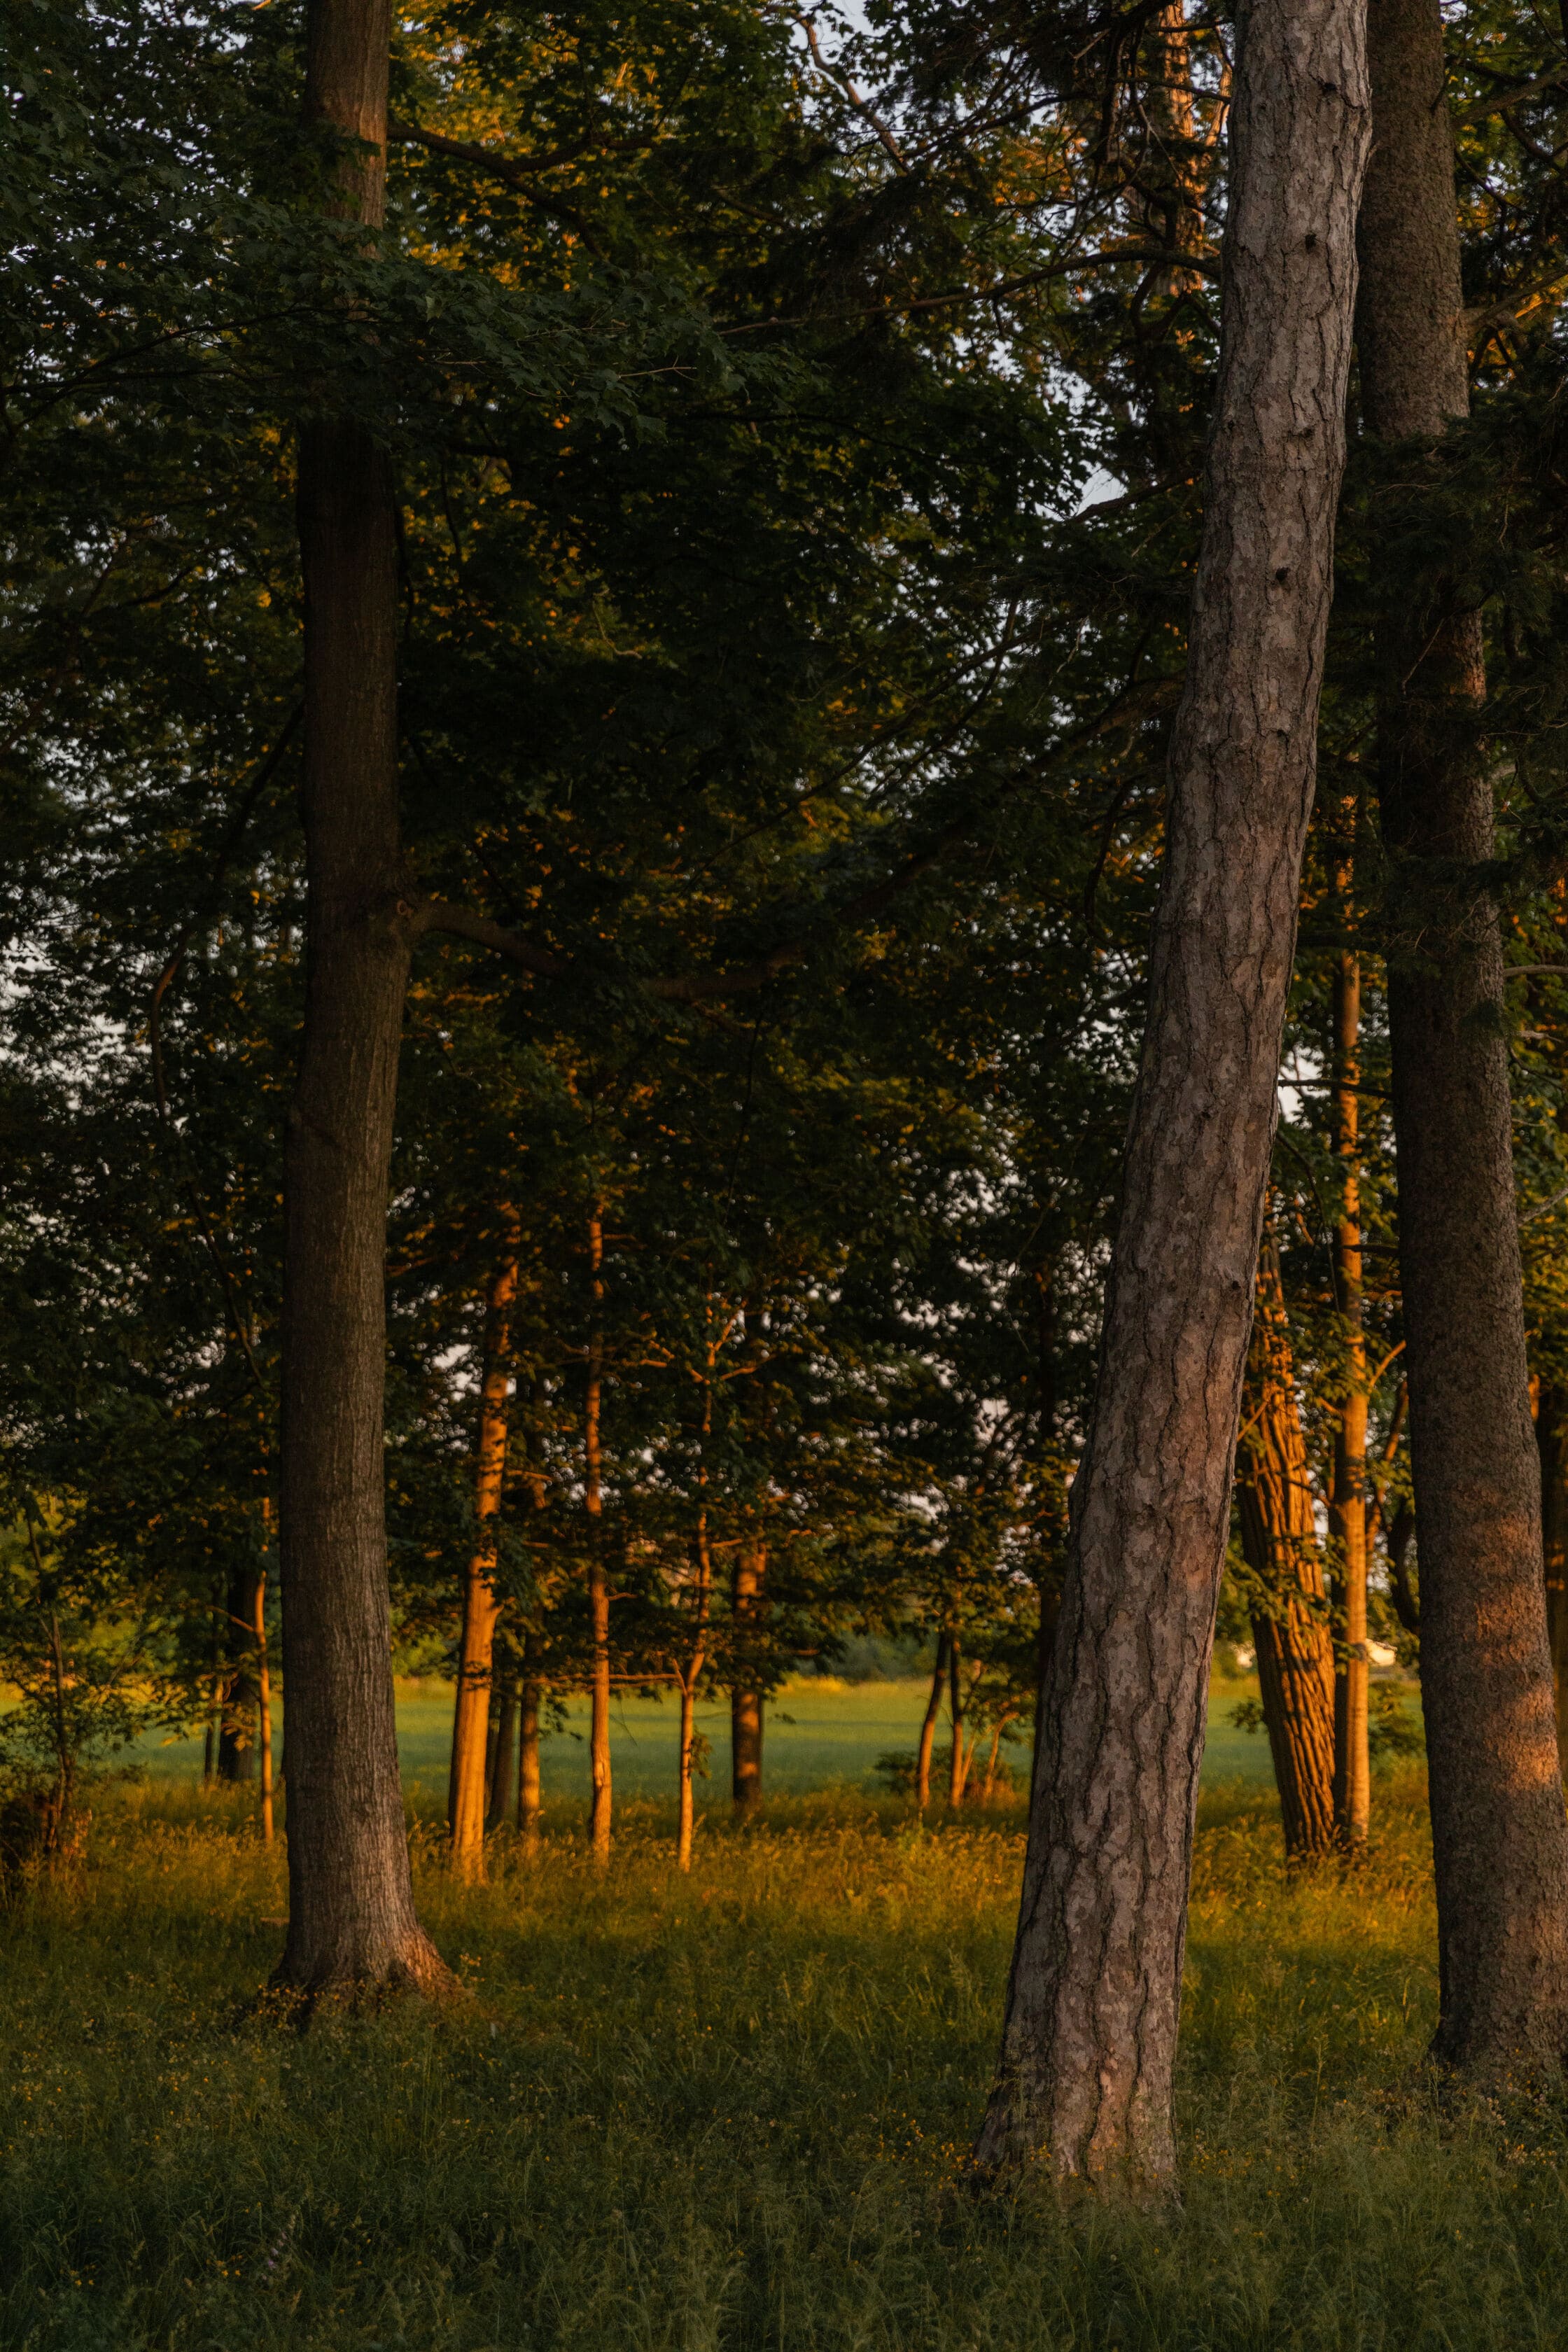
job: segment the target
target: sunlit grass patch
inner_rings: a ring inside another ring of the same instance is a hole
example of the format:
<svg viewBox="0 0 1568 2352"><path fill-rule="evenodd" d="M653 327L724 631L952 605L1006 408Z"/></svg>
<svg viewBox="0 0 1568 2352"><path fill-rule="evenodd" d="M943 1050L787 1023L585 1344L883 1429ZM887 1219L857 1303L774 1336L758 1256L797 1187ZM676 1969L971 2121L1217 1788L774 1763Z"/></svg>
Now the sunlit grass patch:
<svg viewBox="0 0 1568 2352"><path fill-rule="evenodd" d="M994 2055L1022 1853L1020 1810L921 1832L902 1807L841 1790L779 1803L757 1828L710 1822L689 1880L674 1872L668 1809L628 1809L607 1878L594 1871L575 1824L559 1824L537 1863L499 1840L488 1886L459 1888L426 1834L416 1842L422 1910L477 1998L440 2016L406 2004L295 2035L245 2009L281 1948L282 1859L259 1846L242 1800L132 1790L100 1803L86 1869L26 1895L3 1921L5 2208L0 2212L0 2343L50 2352L206 2352L206 2347L733 2347L735 2352L1000 2352L1552 2345L1568 2341L1568 2228L1557 2114L1436 2099L1421 2067L1434 2005L1430 1902L1418 1780L1379 1780L1379 1827L1363 1864L1287 1876L1273 1809L1255 1790L1205 1797L1197 1849L1181 2101L1181 2206L1131 2212L1041 2192L977 2196L965 2163Z"/></svg>

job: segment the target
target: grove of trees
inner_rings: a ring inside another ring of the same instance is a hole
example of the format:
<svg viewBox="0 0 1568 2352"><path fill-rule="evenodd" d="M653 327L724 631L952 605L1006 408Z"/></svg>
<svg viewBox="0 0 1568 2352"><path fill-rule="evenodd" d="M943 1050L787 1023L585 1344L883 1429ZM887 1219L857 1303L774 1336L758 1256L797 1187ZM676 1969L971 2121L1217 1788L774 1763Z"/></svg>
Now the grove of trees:
<svg viewBox="0 0 1568 2352"><path fill-rule="evenodd" d="M205 1729L211 1774L247 1781L287 1846L290 1913L275 1984L297 2006L459 1989L416 1915L395 1724L395 1657L438 1659L455 1698L447 1842L460 1876L541 1837L541 1743L570 1698L588 1704L593 1859L614 1871L614 1695L662 1690L679 1710L672 1866L689 1868L703 1759L698 1701L723 1696L736 1815L765 1806L767 1701L787 1676L879 1638L931 1677L907 1802L956 1811L1033 1764L1019 1928L980 2165L1136 2185L1166 2179L1194 1824L1215 1638L1251 1643L1290 1866L1352 1872L1377 1801L1371 1759L1399 1711L1369 1666L1374 1635L1420 1675L1436 1878L1443 2064L1479 2082L1555 2074L1568 2049L1568 826L1563 320L1568 22L1500 0L1110 1L876 0L861 16L756 0L392 9L389 0L20 0L5 30L5 792L0 1612L0 1862L69 1854L83 1777L153 1720Z"/></svg>

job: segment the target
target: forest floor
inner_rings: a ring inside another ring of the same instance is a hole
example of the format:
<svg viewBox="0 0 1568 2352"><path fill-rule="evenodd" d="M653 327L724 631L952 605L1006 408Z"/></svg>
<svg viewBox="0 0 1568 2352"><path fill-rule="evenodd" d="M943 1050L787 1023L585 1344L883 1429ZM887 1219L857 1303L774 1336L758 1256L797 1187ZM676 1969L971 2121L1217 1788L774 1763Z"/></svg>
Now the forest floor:
<svg viewBox="0 0 1568 2352"><path fill-rule="evenodd" d="M1568 2139L1556 2105L1445 2099L1421 2065L1435 2000L1428 1844L1419 1775L1377 1778L1375 1837L1363 1864L1285 1880L1272 1796L1237 1782L1206 1792L1198 1838L1181 2075L1181 2203L1142 2213L1046 2193L978 2194L965 2167L994 2051L1023 1843L1016 1808L921 1832L899 1806L847 1790L775 1801L755 1828L707 1827L689 1879L673 1871L668 1812L628 1805L607 1878L591 1870L576 1818L562 1818L536 1864L501 1849L488 1888L458 1887L423 1826L415 1834L422 1912L474 1998L439 2015L409 2003L294 2033L248 2005L279 1952L284 1874L236 1801L153 1780L100 1797L86 1863L72 1880L25 1889L1 1917L0 2342L5 2352L1281 2352L1281 2347L1560 2347L1568 2343Z"/></svg>

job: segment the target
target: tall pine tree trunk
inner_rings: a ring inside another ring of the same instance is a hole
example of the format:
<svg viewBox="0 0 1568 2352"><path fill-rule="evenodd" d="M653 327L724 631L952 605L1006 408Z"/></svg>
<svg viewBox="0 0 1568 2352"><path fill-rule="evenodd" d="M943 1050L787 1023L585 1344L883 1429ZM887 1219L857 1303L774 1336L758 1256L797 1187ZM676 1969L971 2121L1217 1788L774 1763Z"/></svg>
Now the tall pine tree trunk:
<svg viewBox="0 0 1568 2352"><path fill-rule="evenodd" d="M304 1994L407 1982L436 1990L452 1982L415 1915L396 1745L384 1517L384 1225L408 950L402 920L396 752L395 510L389 460L361 425L325 415L300 433L298 505L305 606L304 818L307 895L306 997L299 1073L286 1142L280 1545L288 1748L289 1928L278 1981ZM386 0L312 0L308 17L306 115L362 145L343 157L330 209L374 227L383 219L389 16Z"/></svg>
<svg viewBox="0 0 1568 2352"><path fill-rule="evenodd" d="M1257 0L1244 16L1230 121L1230 204L1224 256L1222 348L1184 689L1171 743L1165 866L1152 945L1147 1030L1127 1147L1121 1221L1107 1295L1099 1383L1085 1454L1074 1484L1067 1581L1037 1743L1024 1885L997 2082L975 2153L983 2164L1040 2158L1058 2173L1163 2179L1173 2166L1171 2102L1204 1712L1276 1100L1279 1058L1311 794L1355 278L1353 226L1367 142L1363 0Z"/></svg>
<svg viewBox="0 0 1568 2352"><path fill-rule="evenodd" d="M1368 1417L1360 1199L1359 1100L1361 991L1359 957L1347 949L1336 957L1332 993L1335 1153L1341 1175L1342 1202L1333 1239L1336 1286L1345 1346L1345 1391L1336 1426L1330 1527L1336 1545L1342 1654L1336 1666L1334 1686L1334 1808L1339 1834L1348 1846L1364 1842L1370 1825L1369 1658L1367 1648L1367 1528L1365 1464Z"/></svg>
<svg viewBox="0 0 1568 2352"><path fill-rule="evenodd" d="M462 1627L453 1727L450 1818L451 1856L459 1874L469 1879L482 1875L486 1819L489 1809L488 1743L497 1625L501 1605L494 1582L508 1446L511 1320L518 1286L518 1230L509 1225L502 1261L494 1276L488 1298L475 1479L476 1541L465 1578Z"/></svg>
<svg viewBox="0 0 1568 2352"><path fill-rule="evenodd" d="M1294 1383L1292 1356L1277 1250L1269 1239L1261 1249L1236 1479L1244 1554L1266 1601L1251 1618L1264 1717L1280 1801L1286 1856L1294 1863L1322 1855L1333 1846L1335 1827L1335 1670L1306 1451Z"/></svg>
<svg viewBox="0 0 1568 2352"><path fill-rule="evenodd" d="M1395 590L1380 637L1379 783L1398 929L1419 943L1391 950L1388 992L1398 1170L1400 1251L1421 1588L1421 1653L1438 1916L1441 2012L1433 2051L1448 2063L1489 2073L1560 2057L1568 2040L1568 1834L1558 1762L1542 1565L1539 1469L1529 1406L1499 921L1481 871L1493 853L1492 786L1475 728L1485 683L1479 615L1445 604L1415 610ZM1377 0L1370 19L1375 150L1362 211L1359 340L1364 424L1383 440L1435 439L1467 411L1468 395L1451 133L1444 95L1443 33L1436 0Z"/></svg>

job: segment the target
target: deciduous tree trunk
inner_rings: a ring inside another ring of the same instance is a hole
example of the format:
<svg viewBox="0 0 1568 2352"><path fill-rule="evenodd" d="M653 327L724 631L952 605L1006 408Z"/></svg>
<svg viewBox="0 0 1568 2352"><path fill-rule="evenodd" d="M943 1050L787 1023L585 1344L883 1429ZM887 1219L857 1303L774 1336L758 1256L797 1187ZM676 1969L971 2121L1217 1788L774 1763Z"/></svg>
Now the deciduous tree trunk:
<svg viewBox="0 0 1568 2352"><path fill-rule="evenodd" d="M1245 1388L1237 1482L1244 1554L1268 1603L1251 1618L1264 1717L1279 1795L1286 1855L1295 1863L1329 1853L1335 1832L1335 1669L1305 1444L1294 1383L1292 1355L1277 1250L1267 1238L1260 1255L1254 1319Z"/></svg>
<svg viewBox="0 0 1568 2352"><path fill-rule="evenodd" d="M1340 1838L1351 1847L1365 1841L1370 1824L1369 1689L1365 1454L1368 1418L1360 1203L1359 1108L1361 987L1359 956L1346 949L1336 959L1332 991L1335 1150L1342 1182L1342 1203L1335 1228L1334 1256L1338 1306L1344 1334L1346 1390L1337 1420L1330 1526L1335 1547L1342 1651L1334 1674L1334 1813Z"/></svg>
<svg viewBox="0 0 1568 2352"><path fill-rule="evenodd" d="M286 1144L280 1539L288 1730L289 1927L278 1980L303 1993L407 1982L433 1990L452 1981L415 1916L395 1736L384 1518L384 1223L408 950L402 922L396 753L395 509L388 458L358 424L323 415L300 434L298 506L305 602L304 817L307 895L306 997L299 1075ZM307 116L363 144L344 157L332 203L339 216L377 225L383 216L389 20L387 0L312 0L308 17Z"/></svg>
<svg viewBox="0 0 1568 2352"><path fill-rule="evenodd" d="M1363 0L1256 0L1244 17L1231 118L1230 205L1224 257L1222 350L1184 688L1171 744L1165 868L1152 944L1149 1008L1089 1436L1073 1489L1068 1571L1038 1739L1024 1886L996 2085L975 2153L983 2164L1040 2158L1058 2173L1163 2180L1173 2168L1171 2101L1204 1711L1275 1108L1278 1064L1311 793L1355 277L1353 226L1368 135Z"/></svg>
<svg viewBox="0 0 1568 2352"><path fill-rule="evenodd" d="M461 1639L454 1711L450 1819L451 1853L459 1874L469 1880L482 1875L485 1830L489 1801L489 1742L496 1631L502 1604L494 1584L509 1436L511 1364L511 1320L517 1295L519 1235L516 1223L509 1218L502 1258L488 1295L475 1478L476 1541L465 1580Z"/></svg>
<svg viewBox="0 0 1568 2352"><path fill-rule="evenodd" d="M964 1735L962 1678L962 1644L957 1633L951 1637L949 1654L949 1707L952 1734L947 1799L950 1811L956 1811L962 1805L964 1780Z"/></svg>
<svg viewBox="0 0 1568 2352"><path fill-rule="evenodd" d="M519 1691L518 1679L509 1646L502 1641L500 1659L493 1671L499 1685L499 1711L489 1781L487 1821L490 1826L506 1821L513 1811L517 1780Z"/></svg>
<svg viewBox="0 0 1568 2352"><path fill-rule="evenodd" d="M1559 2059L1568 2040L1568 1835L1558 1761L1542 1565L1539 1471L1529 1407L1499 924L1482 872L1493 851L1492 789L1475 724L1485 685L1479 616L1438 595L1423 610L1395 591L1380 637L1379 782L1396 929L1388 987L1399 1192L1399 1231L1421 1591L1421 1654L1437 1897L1441 1993L1435 2055L1489 2074ZM1442 26L1436 0L1377 0L1370 16L1375 151L1362 212L1359 340L1363 416L1369 432L1387 441L1438 437L1468 406L1451 134L1445 100Z"/></svg>
<svg viewBox="0 0 1568 2352"><path fill-rule="evenodd" d="M763 1728L763 1699L761 1690L743 1680L731 1690L731 1737L732 1799L736 1813L743 1817L754 1814L761 1807ZM766 1556L762 1543L748 1539L738 1548L732 1579L732 1607L742 1659L754 1638L763 1599Z"/></svg>
<svg viewBox="0 0 1568 2352"><path fill-rule="evenodd" d="M922 1815L929 1806L931 1761L936 1725L939 1718L946 1675L949 1637L944 1630L940 1635L930 1692L919 1738L916 1764L916 1787L917 1811Z"/></svg>

